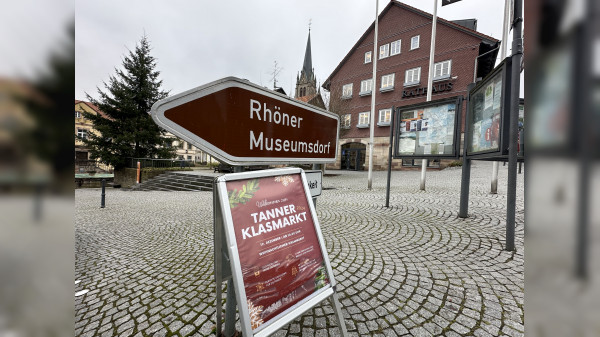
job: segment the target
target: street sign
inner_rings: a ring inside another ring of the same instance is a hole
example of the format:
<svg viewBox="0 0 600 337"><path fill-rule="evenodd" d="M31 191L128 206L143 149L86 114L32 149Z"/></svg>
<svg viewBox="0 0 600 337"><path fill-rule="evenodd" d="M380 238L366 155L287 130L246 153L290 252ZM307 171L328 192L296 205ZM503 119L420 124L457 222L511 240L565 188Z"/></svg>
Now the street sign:
<svg viewBox="0 0 600 337"><path fill-rule="evenodd" d="M152 118L161 127L224 162L234 165L289 163L326 163L335 162L338 148L339 115L337 115L235 77L227 77L167 98L154 103L151 112Z"/></svg>
<svg viewBox="0 0 600 337"><path fill-rule="evenodd" d="M322 175L323 175L321 170L307 170L309 171L305 171L306 178L308 187L309 187L310 193L312 197L320 196L322 192Z"/></svg>
<svg viewBox="0 0 600 337"><path fill-rule="evenodd" d="M319 222L309 194L306 176L300 168L285 168L223 175L215 182L214 199L217 204L215 219L215 278L217 285L217 330L220 331L221 319L221 282L231 276L235 290L235 297L229 297L230 288L228 288L228 300L237 302L243 336L269 336L325 299L331 299L342 335L347 335L339 301L335 288L336 284L320 228ZM234 326L235 308L228 303L226 325Z"/></svg>

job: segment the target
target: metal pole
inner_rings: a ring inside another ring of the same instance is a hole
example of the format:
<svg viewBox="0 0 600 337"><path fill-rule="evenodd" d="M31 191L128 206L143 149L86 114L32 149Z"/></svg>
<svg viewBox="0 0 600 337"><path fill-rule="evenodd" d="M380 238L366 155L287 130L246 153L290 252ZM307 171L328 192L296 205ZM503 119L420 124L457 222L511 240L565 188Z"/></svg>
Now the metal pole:
<svg viewBox="0 0 600 337"><path fill-rule="evenodd" d="M589 257L590 249L590 217L590 198L592 169L591 146L595 145L595 141L591 127L598 124L593 123L594 119L593 92L594 81L598 74L589 74L589 69L592 68L594 51L592 42L595 38L594 33L598 31L597 15L600 11L600 6L597 1L589 1L587 5L587 14L581 26L575 49L578 56L578 61L575 66L575 73L578 79L574 91L574 106L579 112L580 120L585 122L579 123L582 127L577 136L580 147L578 155L580 164L578 184L579 194L579 201L577 207L576 249L575 276L581 280L588 280L590 276L590 261Z"/></svg>
<svg viewBox="0 0 600 337"><path fill-rule="evenodd" d="M490 189L490 193L493 194L497 194L498 179L499 165L499 161L495 161L493 162L492 171L491 184Z"/></svg>
<svg viewBox="0 0 600 337"><path fill-rule="evenodd" d="M218 200L219 196L216 179L214 180L212 185L213 189L213 226L214 248L214 271L216 287L215 289L216 299L216 333L218 337L222 332L222 321L223 317L222 308L222 261L223 257L222 250L222 230L223 226L220 207Z"/></svg>
<svg viewBox="0 0 600 337"><path fill-rule="evenodd" d="M463 156L461 183L460 201L459 216L461 218L468 218L468 209L469 195L470 183L471 163L471 159L469 159L465 156Z"/></svg>
<svg viewBox="0 0 600 337"><path fill-rule="evenodd" d="M372 89L371 87L371 107L369 123L370 127L369 151L368 172L368 190L372 190L373 153L374 145L374 131L375 107L376 85L376 71L378 55L377 51L378 29L378 0L375 0L376 4L375 22L374 35L374 45L372 58L373 62Z"/></svg>
<svg viewBox="0 0 600 337"><path fill-rule="evenodd" d="M389 207L390 192L391 178L392 159L393 149L393 136L395 119L396 109L395 107L392 107L392 112L390 126L389 151L388 149L388 169L387 174L386 197L386 202L385 207Z"/></svg>
<svg viewBox="0 0 600 337"><path fill-rule="evenodd" d="M505 0L505 4L503 25L503 29L501 46L500 53L500 61L503 61L506 57L508 46L507 47L509 28L510 30L510 24L509 22L510 18L511 0ZM491 181L490 192L492 194L497 194L499 163L500 162L494 160L493 164Z"/></svg>
<svg viewBox="0 0 600 337"><path fill-rule="evenodd" d="M338 325L340 332L341 336L344 337L348 336L347 328L346 327L344 320L341 304L340 304L337 291L336 293L335 291L330 297L330 301L333 305L334 310L338 321Z"/></svg>
<svg viewBox="0 0 600 337"><path fill-rule="evenodd" d="M236 311L237 303L235 293L235 288L233 282L233 276L227 282L227 292L226 299L225 320L224 337L232 337L235 333Z"/></svg>
<svg viewBox="0 0 600 337"><path fill-rule="evenodd" d="M461 182L460 200L459 207L459 218L468 218L468 207L470 184L471 163L471 159L467 159L467 137L469 133L469 124L467 121L465 124L465 129L463 135L463 160ZM476 86L475 82L467 85L467 92L469 92ZM468 99L471 98L467 95L466 107L465 111L469 111L470 100Z"/></svg>
<svg viewBox="0 0 600 337"><path fill-rule="evenodd" d="M106 179L102 179L102 184L101 201L101 208L105 208L105 191Z"/></svg>
<svg viewBox="0 0 600 337"><path fill-rule="evenodd" d="M225 320L224 337L232 337L235 333L236 312L237 302L235 294L235 289L232 276L228 281L227 287ZM233 173L244 172L243 166L233 166Z"/></svg>
<svg viewBox="0 0 600 337"><path fill-rule="evenodd" d="M521 36L522 30L522 0L514 0L513 42L512 69L510 100L509 139L508 173L507 190L506 248L509 252L515 250L515 219L516 197L517 168L518 124L518 117L520 86L520 73L523 48L523 44Z"/></svg>
<svg viewBox="0 0 600 337"><path fill-rule="evenodd" d="M41 218L42 214L42 196L43 184L39 183L35 185L34 206L34 211L33 213L34 217L34 221L39 222Z"/></svg>
<svg viewBox="0 0 600 337"><path fill-rule="evenodd" d="M435 44L436 36L437 14L438 0L434 0L433 20L432 25L431 41L429 63L428 81L427 90L427 102L431 101L432 97L432 84L434 73ZM421 171L420 186L420 190L425 190L426 180L426 171L427 167L428 159L422 159Z"/></svg>

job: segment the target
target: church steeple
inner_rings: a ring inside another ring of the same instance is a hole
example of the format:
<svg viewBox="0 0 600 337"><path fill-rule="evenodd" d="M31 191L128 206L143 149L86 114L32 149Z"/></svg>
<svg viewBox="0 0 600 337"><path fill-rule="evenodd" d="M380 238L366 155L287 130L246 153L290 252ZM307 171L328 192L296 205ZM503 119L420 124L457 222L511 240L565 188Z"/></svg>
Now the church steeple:
<svg viewBox="0 0 600 337"><path fill-rule="evenodd" d="M309 25L309 32L306 47L303 65L300 73L297 79L295 94L295 98L308 97L313 98L317 93L316 83L316 79L312 65L311 41L310 36L310 22Z"/></svg>
<svg viewBox="0 0 600 337"><path fill-rule="evenodd" d="M303 67L302 70L306 76L307 79L311 80L313 76L312 60L311 51L310 31L309 27L309 32L304 59Z"/></svg>
<svg viewBox="0 0 600 337"><path fill-rule="evenodd" d="M295 93L295 98L309 104L311 104L319 107L325 109L325 105L322 98L319 90L317 90L317 83L312 64L311 41L311 37L310 35L311 31L310 27L311 23L309 21L309 30L305 53L303 65L299 75L297 77Z"/></svg>

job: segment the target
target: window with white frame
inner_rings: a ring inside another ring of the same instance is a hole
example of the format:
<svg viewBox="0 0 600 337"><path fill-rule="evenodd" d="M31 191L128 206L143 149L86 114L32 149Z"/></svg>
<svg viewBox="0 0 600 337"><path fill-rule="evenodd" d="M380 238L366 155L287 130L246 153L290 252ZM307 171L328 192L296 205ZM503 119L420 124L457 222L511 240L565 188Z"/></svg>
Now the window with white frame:
<svg viewBox="0 0 600 337"><path fill-rule="evenodd" d="M87 135L87 131L86 129L82 129L78 128L77 131L77 135L78 137L83 139L87 139L88 133Z"/></svg>
<svg viewBox="0 0 600 337"><path fill-rule="evenodd" d="M365 53L364 64L372 62L372 51L369 51Z"/></svg>
<svg viewBox="0 0 600 337"><path fill-rule="evenodd" d="M398 40L391 43L390 44L390 55L395 55L400 54L401 50L401 40Z"/></svg>
<svg viewBox="0 0 600 337"><path fill-rule="evenodd" d="M343 85L342 92L342 98L347 98L352 97L352 93L353 85L352 83L348 84Z"/></svg>
<svg viewBox="0 0 600 337"><path fill-rule="evenodd" d="M394 84L395 74L390 74L382 76L381 82L381 86L380 90L382 91L393 90L394 86Z"/></svg>
<svg viewBox="0 0 600 337"><path fill-rule="evenodd" d="M409 49L413 50L419 48L420 42L420 35L416 35L418 36L413 36L411 39L411 48Z"/></svg>
<svg viewBox="0 0 600 337"><path fill-rule="evenodd" d="M451 60L435 63L434 68L434 75L433 80L449 78L451 73Z"/></svg>
<svg viewBox="0 0 600 337"><path fill-rule="evenodd" d="M381 126L390 125L392 109L388 108L389 109L385 109L379 110L379 118L378 125L383 125Z"/></svg>
<svg viewBox="0 0 600 337"><path fill-rule="evenodd" d="M347 129L351 127L351 114L343 114L341 120L341 128Z"/></svg>
<svg viewBox="0 0 600 337"><path fill-rule="evenodd" d="M369 126L369 118L370 112L363 112L359 113L359 119L357 127L365 127Z"/></svg>
<svg viewBox="0 0 600 337"><path fill-rule="evenodd" d="M419 83L420 81L421 67L416 67L418 68L414 68L406 70L405 77L405 81L404 85L415 85Z"/></svg>
<svg viewBox="0 0 600 337"><path fill-rule="evenodd" d="M385 58L389 56L389 44L385 44L380 46L379 57L379 59L381 59Z"/></svg>
<svg viewBox="0 0 600 337"><path fill-rule="evenodd" d="M365 80L361 81L361 89L359 95L366 95L371 94L372 88L373 87L372 82L373 82L372 79L367 79L369 80Z"/></svg>
<svg viewBox="0 0 600 337"><path fill-rule="evenodd" d="M75 111L75 118L81 118L82 116L81 112L79 111Z"/></svg>

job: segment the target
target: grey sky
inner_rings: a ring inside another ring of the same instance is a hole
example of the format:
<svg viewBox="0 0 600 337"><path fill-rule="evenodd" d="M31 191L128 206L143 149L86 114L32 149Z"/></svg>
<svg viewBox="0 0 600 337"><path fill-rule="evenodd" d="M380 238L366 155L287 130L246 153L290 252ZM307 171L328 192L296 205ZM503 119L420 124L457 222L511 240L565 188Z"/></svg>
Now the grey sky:
<svg viewBox="0 0 600 337"><path fill-rule="evenodd" d="M73 0L48 0L44 1L28 0L20 0L18 1L4 1L0 13L0 76L14 78L32 78L44 70L47 65L48 56L53 52L57 52L67 39L67 26L72 23L74 15Z"/></svg>
<svg viewBox="0 0 600 337"><path fill-rule="evenodd" d="M227 76L237 76L268 87L273 87L271 76L275 60L282 69L277 77L277 82L289 95L295 84L296 77L302 66L308 33L308 22L312 21L311 35L313 64L318 81L323 82L373 21L375 13L375 1L356 0L336 1L311 0L299 1L264 0L258 1L160 1L156 0L100 1L76 0L76 99L85 99L85 92L97 98L96 86L104 90L102 83L115 73L114 68L121 66L123 57L129 49L133 50L144 33L150 38L153 56L157 58L157 68L161 73L163 88L175 94ZM504 0L464 0L454 4L438 8L438 15L448 20L478 18L478 31L500 39L501 35ZM406 0L405 3L428 12L433 11L433 1ZM379 0L379 12L390 2Z"/></svg>

